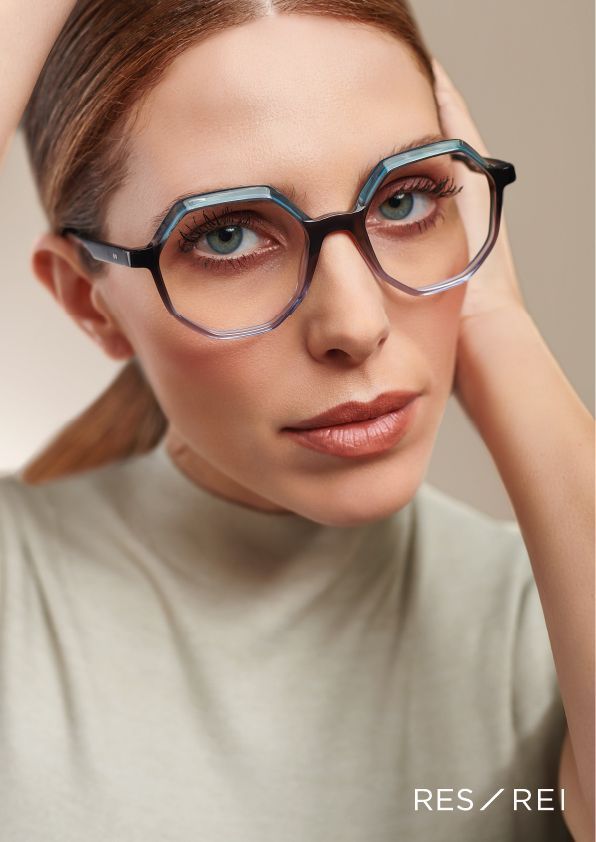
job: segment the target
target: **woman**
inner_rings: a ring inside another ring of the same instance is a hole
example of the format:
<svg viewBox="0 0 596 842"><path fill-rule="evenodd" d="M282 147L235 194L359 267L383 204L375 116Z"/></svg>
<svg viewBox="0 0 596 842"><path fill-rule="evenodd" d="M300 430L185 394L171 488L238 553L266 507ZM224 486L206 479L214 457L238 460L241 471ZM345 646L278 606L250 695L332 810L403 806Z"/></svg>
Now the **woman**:
<svg viewBox="0 0 596 842"><path fill-rule="evenodd" d="M490 158L460 96L428 53L405 2L180 2L54 3L21 46L15 2L1 30L15 78L3 114L3 137L9 138L24 108L23 125L35 176L51 228L34 246L35 273L71 317L110 357L127 362L115 384L21 473L1 480L3 549L2 814L6 839L382 840L589 839L592 809L589 594L592 417L570 387L524 306L503 226L498 238L489 171L502 188L515 177L512 165ZM479 430L504 479L521 528L478 513L423 483L442 413L452 389ZM544 384L539 395L527 392L531 378Z"/></svg>

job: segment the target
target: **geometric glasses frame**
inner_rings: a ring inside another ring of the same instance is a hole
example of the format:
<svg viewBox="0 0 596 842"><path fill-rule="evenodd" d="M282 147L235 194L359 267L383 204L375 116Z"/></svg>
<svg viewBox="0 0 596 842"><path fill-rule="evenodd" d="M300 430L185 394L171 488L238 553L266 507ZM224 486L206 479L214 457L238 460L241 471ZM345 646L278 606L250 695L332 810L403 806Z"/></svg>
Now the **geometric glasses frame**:
<svg viewBox="0 0 596 842"><path fill-rule="evenodd" d="M324 238L334 231L344 231L350 235L364 260L377 277L408 294L419 296L431 295L468 281L490 253L498 237L505 186L516 180L514 164L482 156L462 139L448 139L425 144L383 159L370 171L352 209L346 212L332 212L312 219L294 203L275 188L265 185L238 187L191 195L178 200L171 206L148 244L138 249L89 239L75 229L66 227L59 232L64 236L70 235L97 260L127 267L149 269L163 303L170 314L191 329L212 338L233 339L257 335L274 329L292 314L308 293ZM161 274L159 257L170 234L189 211L207 208L222 201L228 204L244 202L253 199L268 199L280 205L302 224L305 234L305 253L301 262L301 276L294 295L283 310L274 319L253 327L222 331L207 327L189 319L177 311L172 302ZM404 165L450 152L453 158L466 164L468 168L486 174L490 192L490 218L488 235L478 253L463 273L436 284L413 288L387 274L380 265L369 239L365 223L368 208L377 188L391 171Z"/></svg>

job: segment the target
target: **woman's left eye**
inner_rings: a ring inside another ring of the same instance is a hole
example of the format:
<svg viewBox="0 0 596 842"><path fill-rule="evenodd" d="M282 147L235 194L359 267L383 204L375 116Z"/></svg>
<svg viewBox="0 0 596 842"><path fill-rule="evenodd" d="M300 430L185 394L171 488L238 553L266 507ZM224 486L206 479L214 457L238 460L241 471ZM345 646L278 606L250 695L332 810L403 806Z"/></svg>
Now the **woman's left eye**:
<svg viewBox="0 0 596 842"><path fill-rule="evenodd" d="M379 209L382 215L387 219L394 221L417 221L415 214L411 214L413 209L424 218L425 214L425 203L432 204L432 200L420 193L414 191L410 192L400 191L395 193L379 205Z"/></svg>

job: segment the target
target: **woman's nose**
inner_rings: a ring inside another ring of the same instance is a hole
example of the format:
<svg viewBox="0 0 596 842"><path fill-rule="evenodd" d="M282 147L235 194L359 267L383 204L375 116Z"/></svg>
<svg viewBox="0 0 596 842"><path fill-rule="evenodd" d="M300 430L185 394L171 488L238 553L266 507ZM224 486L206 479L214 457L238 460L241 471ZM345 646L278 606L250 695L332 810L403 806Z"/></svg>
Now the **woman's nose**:
<svg viewBox="0 0 596 842"><path fill-rule="evenodd" d="M310 352L315 358L342 357L355 363L361 363L382 345L389 332L390 324L386 307L386 295L383 282L376 277L360 252L351 234L343 231L336 231L327 235L322 243L315 271L307 294L298 309Z"/></svg>

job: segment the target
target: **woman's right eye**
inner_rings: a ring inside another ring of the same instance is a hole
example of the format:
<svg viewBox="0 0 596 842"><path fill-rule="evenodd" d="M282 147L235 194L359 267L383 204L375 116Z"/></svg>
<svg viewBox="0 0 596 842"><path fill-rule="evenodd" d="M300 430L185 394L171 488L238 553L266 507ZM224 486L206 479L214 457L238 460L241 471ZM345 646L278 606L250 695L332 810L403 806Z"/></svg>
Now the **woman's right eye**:
<svg viewBox="0 0 596 842"><path fill-rule="evenodd" d="M259 238L255 231L241 225L228 225L202 232L201 228L192 230L187 236L180 248L183 252L195 251L208 256L220 255L224 257L228 255L237 256L244 253L244 250L249 250L257 245ZM245 247L243 251L237 251L241 246Z"/></svg>

